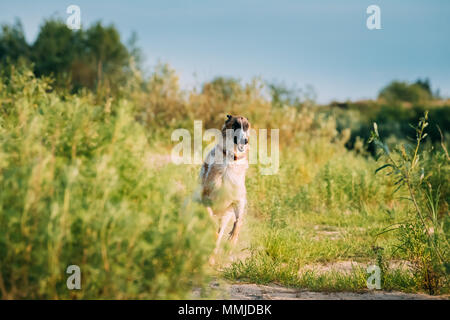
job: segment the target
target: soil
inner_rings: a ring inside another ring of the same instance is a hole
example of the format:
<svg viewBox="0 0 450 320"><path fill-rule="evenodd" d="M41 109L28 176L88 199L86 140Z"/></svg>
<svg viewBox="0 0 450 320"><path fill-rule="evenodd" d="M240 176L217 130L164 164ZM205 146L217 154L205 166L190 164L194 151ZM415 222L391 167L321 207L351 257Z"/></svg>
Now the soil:
<svg viewBox="0 0 450 320"><path fill-rule="evenodd" d="M270 285L262 285L243 283L225 283L213 282L210 286L212 296L214 299L247 300L448 300L450 296L435 296L419 293L415 293L391 292L376 290L357 292L318 292L288 288L274 284ZM196 289L193 293L193 299L201 299L200 290Z"/></svg>

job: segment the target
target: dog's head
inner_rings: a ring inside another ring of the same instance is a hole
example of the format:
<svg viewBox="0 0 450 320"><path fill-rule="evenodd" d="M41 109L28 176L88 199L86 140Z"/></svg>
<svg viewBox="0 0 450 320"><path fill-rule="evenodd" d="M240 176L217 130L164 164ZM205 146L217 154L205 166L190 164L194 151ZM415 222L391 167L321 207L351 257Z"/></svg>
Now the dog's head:
<svg viewBox="0 0 450 320"><path fill-rule="evenodd" d="M233 135L233 141L235 149L239 152L244 152L248 149L249 134L250 124L247 118L241 116L237 116L227 115L227 118L222 129L223 136L226 138L226 130L232 130Z"/></svg>

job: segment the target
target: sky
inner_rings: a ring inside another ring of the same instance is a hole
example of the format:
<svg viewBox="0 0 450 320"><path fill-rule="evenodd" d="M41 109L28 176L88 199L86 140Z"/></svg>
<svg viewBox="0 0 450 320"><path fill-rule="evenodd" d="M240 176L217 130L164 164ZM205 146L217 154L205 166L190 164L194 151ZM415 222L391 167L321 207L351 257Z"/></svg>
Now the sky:
<svg viewBox="0 0 450 320"><path fill-rule="evenodd" d="M375 98L381 88L393 80L414 81L418 78L429 78L434 89L439 88L442 96L450 97L450 1L446 0L295 0L279 0L275 1L247 0L206 1L202 0L164 0L159 1L141 0L118 1L114 0L38 0L2 0L0 4L0 23L13 23L16 17L22 21L28 41L33 42L45 17L57 17L67 20L66 8L73 3L81 8L81 24L85 27L99 20L106 24L113 23L121 33L123 40L127 40L134 30L138 36L138 46L142 48L145 58L145 66L150 69L159 61L169 63L179 74L181 87L188 89L219 76L234 77L246 82L256 77L298 88L313 87L319 103L327 103L333 100L343 101ZM369 15L365 12L369 5L379 5L381 12L381 30L369 30L365 24Z"/></svg>

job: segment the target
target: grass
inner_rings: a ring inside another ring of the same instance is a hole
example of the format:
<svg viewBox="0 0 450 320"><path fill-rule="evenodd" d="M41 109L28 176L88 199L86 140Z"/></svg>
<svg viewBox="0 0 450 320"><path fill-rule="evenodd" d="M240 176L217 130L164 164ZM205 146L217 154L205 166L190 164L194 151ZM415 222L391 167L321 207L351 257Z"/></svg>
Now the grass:
<svg viewBox="0 0 450 320"><path fill-rule="evenodd" d="M249 245L250 255L246 260L233 262L225 271L224 275L227 279L266 284L273 282L292 287L329 291L358 291L367 289L366 281L369 275L364 268L359 267L345 273L330 269L326 272L317 272L313 269L307 272L300 272L304 267L327 265L344 261L360 262L365 265L380 265L375 248L382 248L382 258L386 261L407 261L410 257L399 249L400 242L397 234L385 232L386 227L404 222L409 216L409 204L398 199L406 194L406 189L394 194L395 186L392 180L373 174L379 165L374 161L348 152L342 153L338 150L329 154L329 158L324 160L322 166L318 168L316 163L298 160L305 157L305 147L300 147L296 150L292 148L282 161L283 165L278 176L260 178L252 171L249 176L250 215L254 217L249 222L253 237ZM411 269L407 270L390 267L383 272L382 290L399 290L407 292L424 292L423 288L417 283ZM310 172L315 172L315 178L310 179ZM442 293L448 292L448 287L444 286ZM259 194L268 195L262 199Z"/></svg>
<svg viewBox="0 0 450 320"><path fill-rule="evenodd" d="M355 267L349 272L330 271L319 273L313 270L305 272L299 275L297 270L290 270L285 266L273 265L268 268L262 268L260 265L254 264L255 260L248 260L250 261L236 263L225 271L225 278L260 284L264 284L275 283L294 288L307 289L313 291L336 292L363 292L367 291L367 273L365 268L359 267ZM383 290L389 291L394 290L406 292L416 292L414 280L408 272L399 270L395 270L384 274ZM266 267L270 264L265 264Z"/></svg>
<svg viewBox="0 0 450 320"><path fill-rule="evenodd" d="M132 111L125 102L117 104L113 111L94 105L88 96L71 96L61 97L56 93L47 93L46 83L27 74L19 74L1 91L0 160L0 294L2 298L91 299L99 298L138 299L182 298L188 295L192 286L204 283L206 261L212 248L213 231L208 228L209 220L203 208L194 204L188 204L184 211L180 210L191 190L183 186L191 186L193 175L186 175L185 168L170 166L162 168L148 158L152 153L142 126L134 120ZM66 268L71 264L79 265L82 275L82 291L71 291L66 288Z"/></svg>
<svg viewBox="0 0 450 320"><path fill-rule="evenodd" d="M193 288L206 286L213 276L262 284L277 283L291 287L328 291L360 291L366 289L365 265L386 263L383 274L382 289L410 292L422 291L412 271L389 267L389 261L407 260L412 256L398 248L401 243L396 232L382 232L388 227L403 223L411 216L411 205L399 198L408 195L406 190L396 191L395 179L374 173L380 164L363 151L350 151L345 146L349 137L349 131L337 132L335 120L312 108L274 107L264 97L257 82L249 83L229 101L213 90L183 94L179 91L174 73L165 70L162 74L154 74L144 89L131 83L124 97L103 99L88 92L72 95L52 90L50 79L36 79L28 70L18 70L0 81L0 236L0 298L89 299L173 299L190 297ZM199 165L176 166L164 160L171 148L170 133L176 127L192 129L193 119L203 119L206 128L219 127L227 113L245 114L256 128L280 128L280 166L278 174L266 176L260 174L258 165L251 165L247 176L248 214L238 248L227 248L235 253L241 249L248 253L229 264L224 258L218 272L208 267L207 262L213 248L215 227L203 207L189 200L196 189ZM444 234L448 237L448 161L434 171L434 156L430 155L429 164L432 184L441 183L440 198ZM80 265L82 275L82 291L71 291L66 288L66 267L72 264ZM345 272L321 267L351 260L360 264ZM448 293L448 285L444 284L441 293Z"/></svg>

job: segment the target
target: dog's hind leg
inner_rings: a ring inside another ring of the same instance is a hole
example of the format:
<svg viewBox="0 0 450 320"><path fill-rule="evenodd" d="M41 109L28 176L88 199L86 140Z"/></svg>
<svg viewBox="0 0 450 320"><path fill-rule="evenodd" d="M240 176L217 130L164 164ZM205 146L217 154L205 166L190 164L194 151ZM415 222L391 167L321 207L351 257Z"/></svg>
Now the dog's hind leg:
<svg viewBox="0 0 450 320"><path fill-rule="evenodd" d="M233 225L232 231L230 233L229 240L230 240L232 244L236 244L239 236L240 229L242 225L242 218L237 218L239 219L236 219Z"/></svg>

